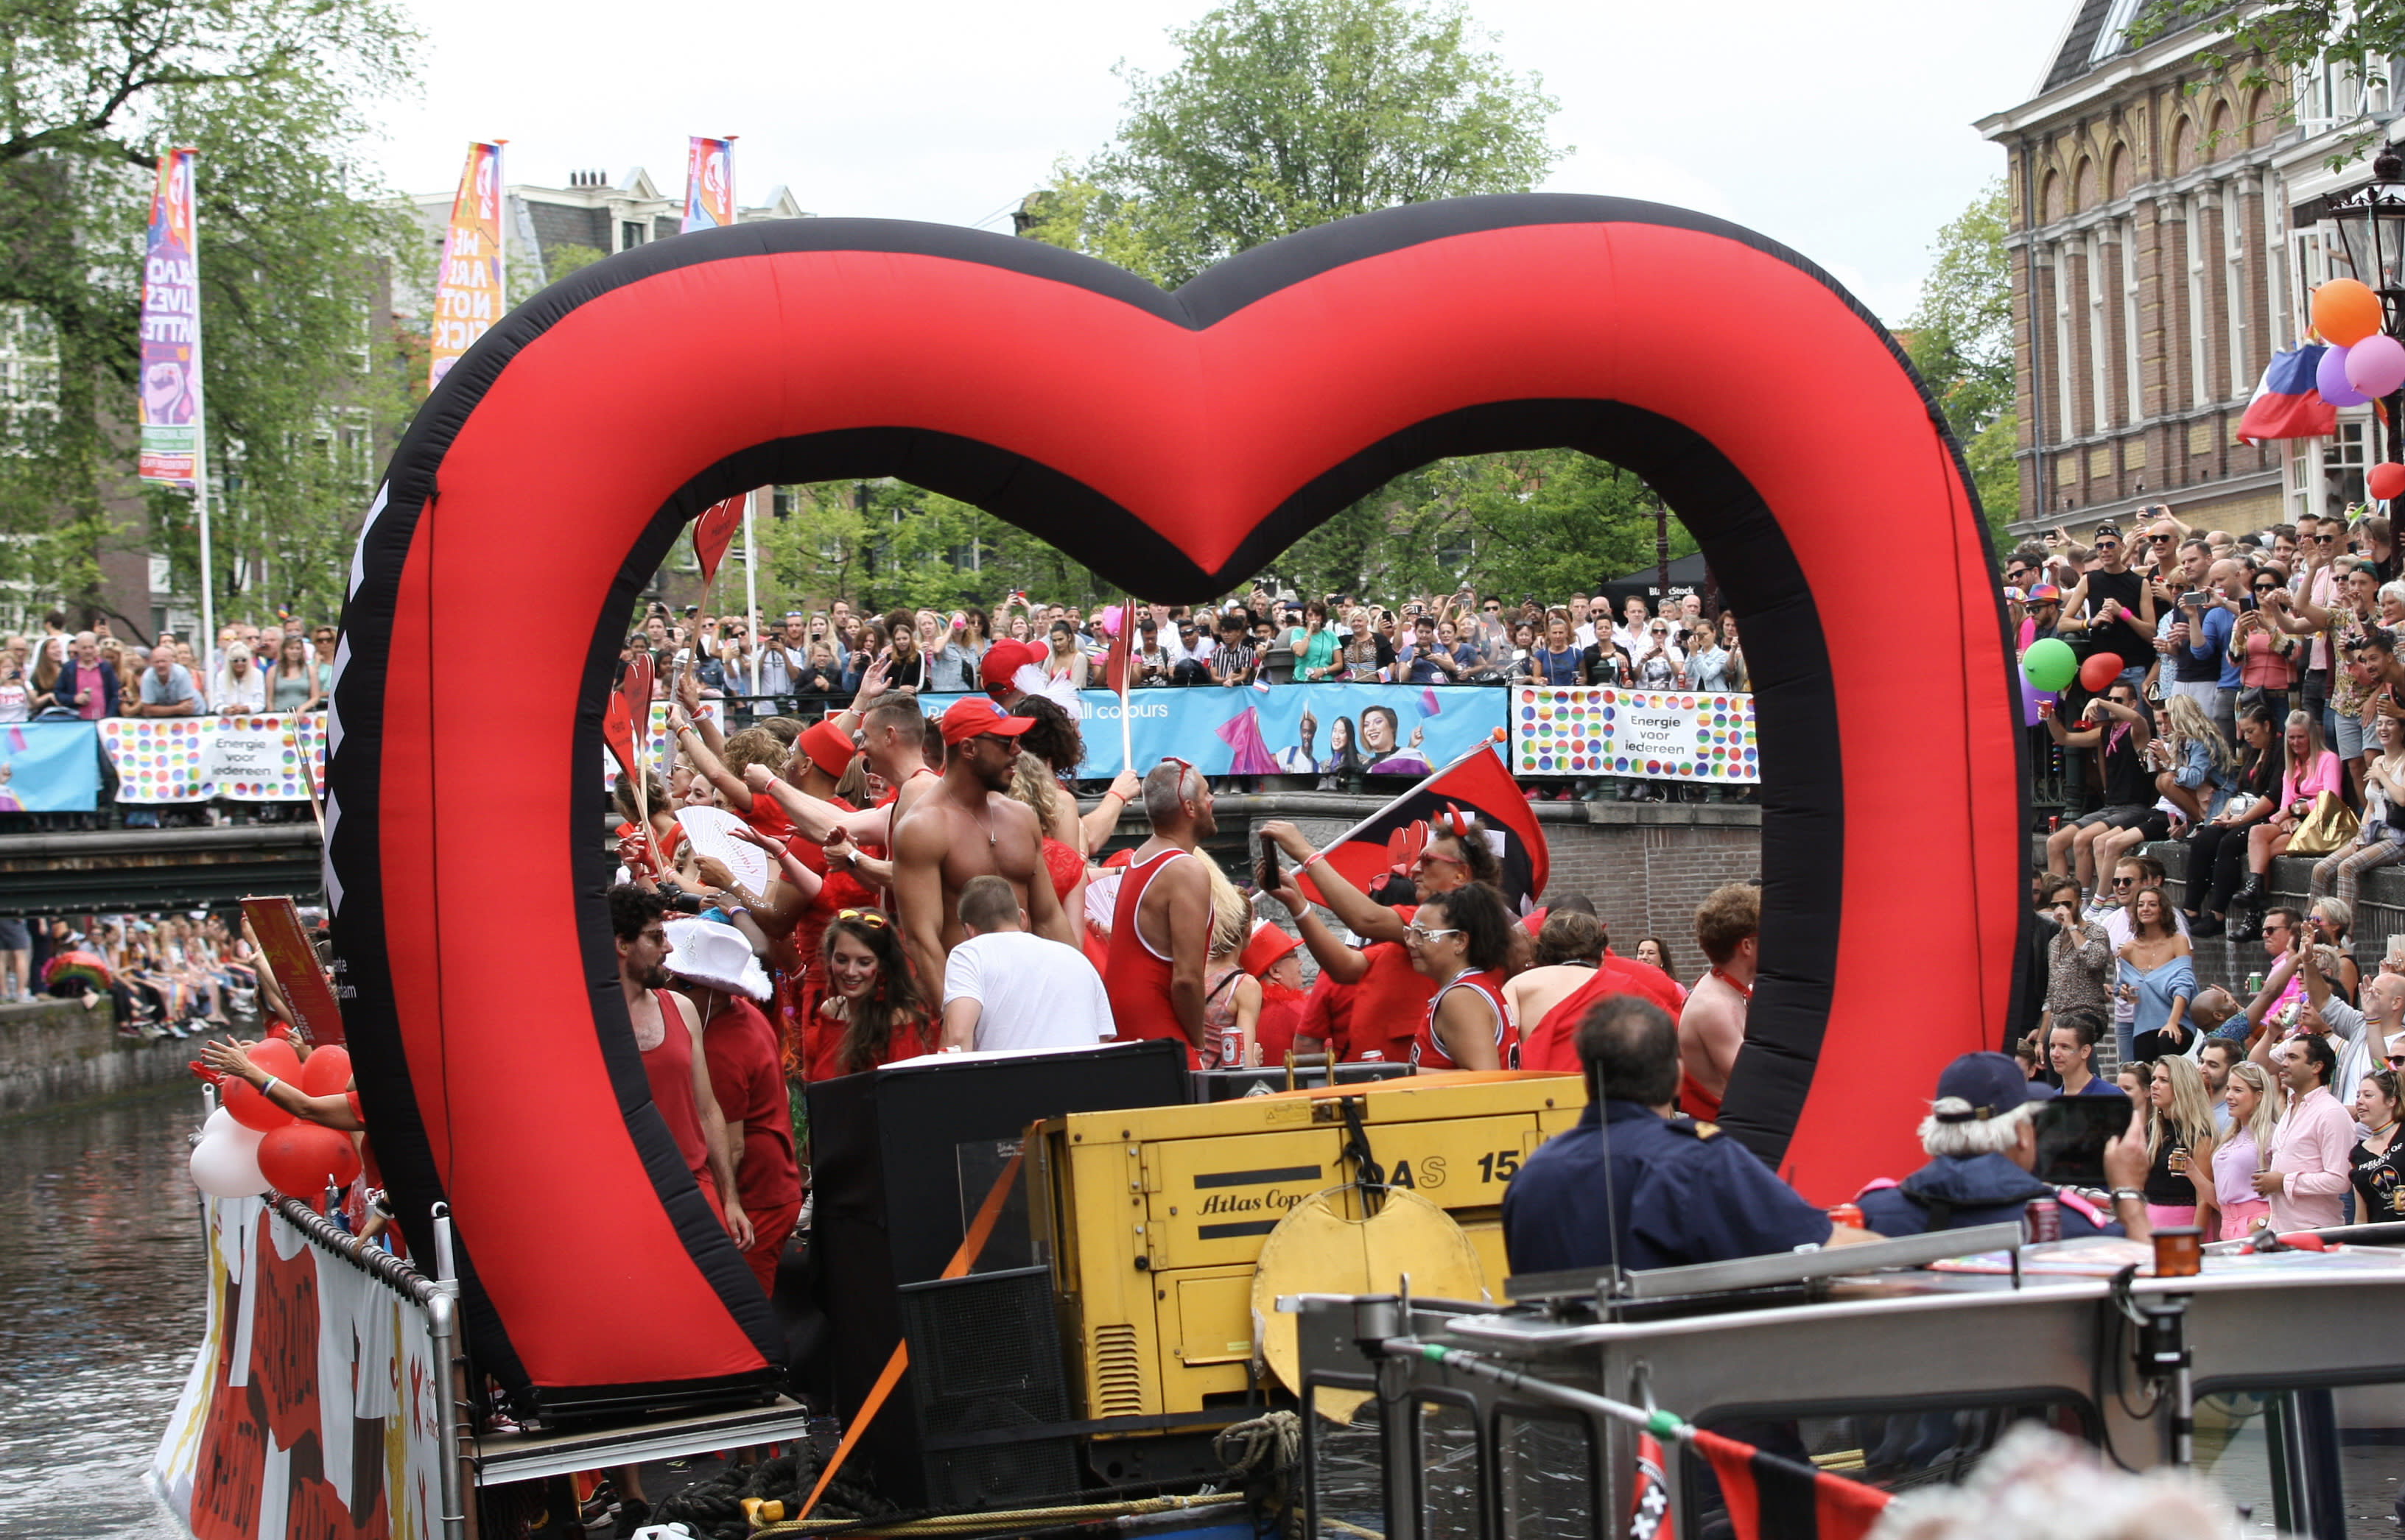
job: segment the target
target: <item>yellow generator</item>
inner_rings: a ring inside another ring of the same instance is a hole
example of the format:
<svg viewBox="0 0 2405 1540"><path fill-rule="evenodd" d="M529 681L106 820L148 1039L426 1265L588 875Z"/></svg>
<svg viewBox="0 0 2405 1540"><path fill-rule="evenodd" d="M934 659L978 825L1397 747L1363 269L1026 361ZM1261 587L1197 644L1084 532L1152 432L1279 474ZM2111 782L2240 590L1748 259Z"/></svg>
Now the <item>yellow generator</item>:
<svg viewBox="0 0 2405 1540"><path fill-rule="evenodd" d="M1505 1184L1537 1145L1577 1122L1586 1099L1578 1075L1498 1071L1425 1075L1194 1104L1072 1114L1040 1124L1030 1147L1029 1202L1039 1253L1050 1266L1076 1417L1090 1421L1131 1418L1130 1435L1197 1430L1254 1416L1261 1402L1255 1369L1252 1280L1264 1239L1298 1202L1357 1179L1347 1147L1364 1143L1392 1189L1411 1191L1445 1210L1472 1241L1493 1295L1508 1274L1499 1214ZM1116 1479L1144 1475L1141 1451L1130 1449ZM1092 1462L1108 1477L1111 1460L1098 1445Z"/></svg>

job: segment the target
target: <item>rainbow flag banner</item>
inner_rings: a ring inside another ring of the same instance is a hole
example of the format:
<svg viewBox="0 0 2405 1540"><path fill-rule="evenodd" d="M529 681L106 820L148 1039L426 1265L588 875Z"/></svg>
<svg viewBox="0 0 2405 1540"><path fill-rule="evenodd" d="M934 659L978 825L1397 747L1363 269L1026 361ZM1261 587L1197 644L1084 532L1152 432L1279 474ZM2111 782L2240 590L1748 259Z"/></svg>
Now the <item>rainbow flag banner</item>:
<svg viewBox="0 0 2405 1540"><path fill-rule="evenodd" d="M175 718L111 718L99 721L101 744L120 777L115 800L121 803L167 804L216 800L308 801L310 789L301 767L305 754L313 776L323 781L323 714L303 713Z"/></svg>
<svg viewBox="0 0 2405 1540"><path fill-rule="evenodd" d="M454 362L480 339L506 307L505 269L501 208L500 141L471 143L456 194L438 274L430 340L429 388L440 384Z"/></svg>
<svg viewBox="0 0 2405 1540"><path fill-rule="evenodd" d="M1516 777L1601 776L1730 783L1755 783L1761 779L1751 694L1633 690L1612 686L1512 686L1510 718L1512 774Z"/></svg>
<svg viewBox="0 0 2405 1540"><path fill-rule="evenodd" d="M733 137L716 138L695 136L689 140L688 167L685 204L680 232L730 226L737 222L732 160Z"/></svg>
<svg viewBox="0 0 2405 1540"><path fill-rule="evenodd" d="M139 328L140 359L138 478L188 489L194 487L200 454L201 338L194 203L196 150L177 147L160 157L148 231Z"/></svg>

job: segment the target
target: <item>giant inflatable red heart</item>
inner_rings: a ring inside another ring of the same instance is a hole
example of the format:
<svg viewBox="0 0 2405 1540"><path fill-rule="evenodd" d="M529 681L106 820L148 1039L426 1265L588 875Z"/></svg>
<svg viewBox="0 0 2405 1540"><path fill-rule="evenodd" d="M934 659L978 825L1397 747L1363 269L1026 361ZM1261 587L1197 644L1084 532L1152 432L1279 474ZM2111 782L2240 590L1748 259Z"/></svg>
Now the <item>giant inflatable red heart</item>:
<svg viewBox="0 0 2405 1540"><path fill-rule="evenodd" d="M763 1377L779 1355L774 1323L674 1155L647 1095L612 968L601 844L600 709L633 596L684 525L712 502L759 484L894 475L1006 516L1152 598L1198 598L1230 587L1315 524L1406 469L1442 455L1562 443L1641 473L1695 532L1746 631L1765 764L1763 968L1723 1122L1818 1199L1919 1164L1913 1127L1940 1065L1962 1050L2000 1047L2016 989L2023 862L2013 671L1983 526L1942 422L1885 329L1809 263L1750 232L1683 211L1612 200L1531 196L1412 205L1264 245L1166 295L1118 270L1032 241L878 220L790 220L681 236L589 266L513 312L449 372L398 451L359 541L331 733L328 872L359 1087L380 1157L422 1255L429 1201L451 1203L481 1364L564 1407L624 1386L716 1387ZM499 696L471 637L502 607L524 634L593 640L527 651ZM505 837L509 892L488 887ZM493 766L518 777L496 800Z"/></svg>

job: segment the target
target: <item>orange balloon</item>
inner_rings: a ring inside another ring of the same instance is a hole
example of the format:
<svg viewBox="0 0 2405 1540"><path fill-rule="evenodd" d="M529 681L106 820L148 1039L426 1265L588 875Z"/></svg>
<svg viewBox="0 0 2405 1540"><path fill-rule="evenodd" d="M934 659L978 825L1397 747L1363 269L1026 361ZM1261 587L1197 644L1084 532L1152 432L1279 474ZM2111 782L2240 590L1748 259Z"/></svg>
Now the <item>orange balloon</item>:
<svg viewBox="0 0 2405 1540"><path fill-rule="evenodd" d="M2311 308L2314 326L2325 342L2345 348L2381 330L2384 320L2380 297L2365 284L2354 278L2336 278L2323 284L2314 291Z"/></svg>

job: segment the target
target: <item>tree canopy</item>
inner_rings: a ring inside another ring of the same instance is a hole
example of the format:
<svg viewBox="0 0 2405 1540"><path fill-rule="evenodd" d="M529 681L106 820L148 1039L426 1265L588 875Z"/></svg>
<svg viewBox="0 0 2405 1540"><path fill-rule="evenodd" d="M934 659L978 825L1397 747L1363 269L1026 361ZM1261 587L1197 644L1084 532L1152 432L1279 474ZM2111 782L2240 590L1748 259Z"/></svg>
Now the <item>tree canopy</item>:
<svg viewBox="0 0 2405 1540"><path fill-rule="evenodd" d="M1990 527L1998 531L2018 515L2018 472L2009 266L2004 244L2010 212L2004 182L1999 177L1939 231L1915 311L1906 325L1908 356L1936 396L1951 430L1963 448L1975 487Z"/></svg>
<svg viewBox="0 0 2405 1540"><path fill-rule="evenodd" d="M134 485L129 435L134 410L143 237L156 155L170 146L195 146L208 453L220 490L212 507L219 609L267 611L288 603L328 616L340 599L345 552L383 441L407 405L398 340L371 331L373 307L402 226L365 179L355 155L368 130L364 105L413 80L419 41L390 0L0 0L0 304L26 343L56 357L0 418L0 576L81 609L98 606L101 553L112 545L169 553L180 591L197 591L197 541L186 496ZM148 615L122 618L147 635Z"/></svg>

